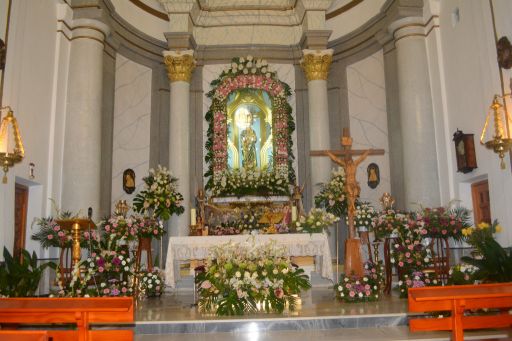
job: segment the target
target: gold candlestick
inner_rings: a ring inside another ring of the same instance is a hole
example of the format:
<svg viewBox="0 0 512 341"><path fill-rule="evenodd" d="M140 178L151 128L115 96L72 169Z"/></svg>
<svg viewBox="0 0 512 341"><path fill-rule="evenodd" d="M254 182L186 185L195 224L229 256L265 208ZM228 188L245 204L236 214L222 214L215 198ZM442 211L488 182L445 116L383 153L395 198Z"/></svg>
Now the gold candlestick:
<svg viewBox="0 0 512 341"><path fill-rule="evenodd" d="M75 218L77 219L72 219L58 220L56 221L62 228L70 230L72 233L72 268L76 264L80 262L81 258L80 235L82 230L89 229L93 229L97 227L92 220L84 218Z"/></svg>

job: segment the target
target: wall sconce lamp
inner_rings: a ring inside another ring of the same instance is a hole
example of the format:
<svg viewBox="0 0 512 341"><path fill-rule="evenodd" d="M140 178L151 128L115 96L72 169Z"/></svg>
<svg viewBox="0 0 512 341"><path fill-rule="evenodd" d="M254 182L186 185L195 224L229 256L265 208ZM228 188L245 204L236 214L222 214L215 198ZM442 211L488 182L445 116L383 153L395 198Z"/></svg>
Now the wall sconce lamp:
<svg viewBox="0 0 512 341"><path fill-rule="evenodd" d="M14 117L12 109L8 106L0 108L0 112L7 108L8 110L7 115L2 120L0 124L0 164L3 169L4 173L2 182L7 184L7 173L10 167L22 160L24 156L24 150L16 118Z"/></svg>
<svg viewBox="0 0 512 341"><path fill-rule="evenodd" d="M503 96L495 95L492 103L487 114L485 122L480 139L480 143L490 149L497 153L501 161L501 169L505 169L504 155L510 151L512 146L512 140L509 135L509 133L504 130L503 122L507 122L510 118L506 110L504 110L501 102L503 102L505 96L510 96L510 93ZM485 137L488 126L491 119L491 111L494 122L494 134L492 138L486 142L484 142Z"/></svg>

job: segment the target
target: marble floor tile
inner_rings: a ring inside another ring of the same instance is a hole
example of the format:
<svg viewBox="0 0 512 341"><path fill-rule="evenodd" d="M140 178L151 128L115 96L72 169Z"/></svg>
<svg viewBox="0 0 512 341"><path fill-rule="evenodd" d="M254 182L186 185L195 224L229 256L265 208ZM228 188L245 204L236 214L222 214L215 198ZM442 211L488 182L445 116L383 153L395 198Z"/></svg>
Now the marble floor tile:
<svg viewBox="0 0 512 341"><path fill-rule="evenodd" d="M320 340L324 341L345 340L357 341L368 340L391 341L409 341L413 340L422 341L450 341L450 333L446 332L416 333L410 333L407 327L403 327L369 328L360 328L356 329L350 328L341 329L298 331L279 331L262 333L258 332L232 333L183 334L157 335L137 335L134 341L245 341L307 341ZM477 332L465 332L465 340L475 340L498 339L509 338L510 334L505 331L481 331Z"/></svg>

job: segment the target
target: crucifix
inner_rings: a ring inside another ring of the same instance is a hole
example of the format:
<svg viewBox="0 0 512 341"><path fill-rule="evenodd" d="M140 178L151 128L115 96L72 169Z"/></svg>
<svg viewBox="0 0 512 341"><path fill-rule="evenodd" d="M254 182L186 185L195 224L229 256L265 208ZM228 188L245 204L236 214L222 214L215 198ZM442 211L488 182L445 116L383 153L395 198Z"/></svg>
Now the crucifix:
<svg viewBox="0 0 512 341"><path fill-rule="evenodd" d="M350 275L353 272L359 276L363 275L363 266L361 258L360 245L360 240L356 238L356 232L354 224L355 210L355 206L356 200L359 196L360 192L360 187L356 177L357 168L360 163L366 159L368 155L384 155L384 150L380 149L352 150L352 139L349 133L348 128L344 128L341 142L342 150L329 150L311 151L310 156L329 156L331 160L339 165L344 169L346 178L345 185L347 194L348 208L347 216L348 220L349 236L345 244L345 263L344 270L346 275ZM361 155L355 160L351 159L353 155Z"/></svg>

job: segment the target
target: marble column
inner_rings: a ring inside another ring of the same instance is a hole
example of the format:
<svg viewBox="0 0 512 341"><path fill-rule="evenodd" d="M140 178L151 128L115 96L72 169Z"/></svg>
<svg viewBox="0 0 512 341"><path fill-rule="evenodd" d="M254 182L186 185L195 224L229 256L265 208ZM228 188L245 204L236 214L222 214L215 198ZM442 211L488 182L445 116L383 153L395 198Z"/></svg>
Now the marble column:
<svg viewBox="0 0 512 341"><path fill-rule="evenodd" d="M305 73L307 79L309 111L310 150L330 150L330 133L327 88L327 79L330 65L332 61L332 56L333 50L306 50L302 50L304 55L301 65ZM315 157L311 159L311 171L312 199L321 190L317 184L328 181L330 176L330 172L332 167L331 160L327 157Z"/></svg>
<svg viewBox="0 0 512 341"><path fill-rule="evenodd" d="M330 131L328 102L327 81L329 69L331 64L333 51L332 49L322 50L315 50L305 49L303 52L303 59L301 62L301 66L305 74L307 81L308 94L310 150L330 150ZM329 157L313 157L307 156L310 158L311 180L311 207L314 207L314 197L319 193L320 189L319 183L324 183L329 181L331 172L333 165ZM336 250L338 246L336 240L339 233L335 231L338 225L329 228L329 245L331 250Z"/></svg>
<svg viewBox="0 0 512 341"><path fill-rule="evenodd" d="M104 40L109 33L109 28L101 22L91 19L75 19L73 23L69 66L67 104L63 166L61 209L87 215L88 207L93 207L94 218L99 218L100 190L101 140L103 65Z"/></svg>
<svg viewBox="0 0 512 341"><path fill-rule="evenodd" d="M183 236L188 235L190 222L190 208L192 203L193 197L190 192L190 152L190 86L191 76L195 66L195 61L193 57L193 50L188 50L184 51L164 51L164 61L167 69L170 85L169 156L169 168L173 175L179 179L178 186L179 192L183 194L184 200L185 213L180 216L173 216L170 221L169 230L169 235L178 235Z"/></svg>
<svg viewBox="0 0 512 341"><path fill-rule="evenodd" d="M418 209L417 202L426 207L434 207L440 205L439 177L438 172L432 100L423 19L419 17L408 17L393 22L388 29L394 40L396 50L400 121L402 136L403 162L404 202L406 209Z"/></svg>

